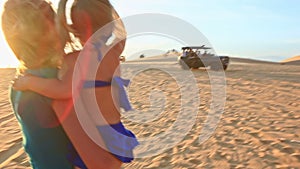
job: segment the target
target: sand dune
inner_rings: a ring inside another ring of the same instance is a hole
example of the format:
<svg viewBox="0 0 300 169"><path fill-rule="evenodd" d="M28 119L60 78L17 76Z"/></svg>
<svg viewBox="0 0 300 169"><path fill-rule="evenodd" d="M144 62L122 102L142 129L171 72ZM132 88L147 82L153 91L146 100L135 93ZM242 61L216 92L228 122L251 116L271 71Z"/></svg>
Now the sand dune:
<svg viewBox="0 0 300 169"><path fill-rule="evenodd" d="M300 168L300 66L294 65L284 65L240 59L233 59L226 73L226 101L223 114L210 114L213 93L211 85L221 85L218 78L214 79L203 69L188 71L181 70L174 56L139 59L138 60L122 63L122 67L125 77L132 77L128 93L132 104L136 111L124 114L123 120L126 126L134 132L140 140L148 140L167 132L172 126L177 132L160 142L150 143L143 148L137 148L136 153L167 143L178 141L176 135L183 131L185 127L191 125L191 129L184 133L183 139L173 146L156 155L136 159L133 163L124 165L125 169L139 168L158 169L175 169L228 168L251 168L255 169L266 168ZM0 121L1 128L0 137L0 168L11 169L29 168L28 160L21 145L21 132L9 105L7 89L10 81L14 76L14 69L0 69L1 80L0 89ZM199 142L199 137L203 131L207 117L212 117L212 122L218 122L216 128L207 124L214 132L204 143ZM191 110L190 114L185 114L183 118L179 119L182 107L188 105L187 110ZM199 96L200 100L199 105L191 102ZM189 97L184 97L180 91L187 93ZM186 83L182 90L179 83ZM197 88L198 93L191 93ZM194 80L189 79L191 74ZM222 73L218 74L222 78ZM153 149L153 153L158 150Z"/></svg>
<svg viewBox="0 0 300 169"><path fill-rule="evenodd" d="M230 61L232 61L234 63L245 63L260 64L280 64L276 62L267 61L252 59L248 58L244 58L230 57Z"/></svg>
<svg viewBox="0 0 300 169"><path fill-rule="evenodd" d="M282 61L280 62L284 64L296 65L300 65L300 54L299 56L295 56L291 58L286 59Z"/></svg>

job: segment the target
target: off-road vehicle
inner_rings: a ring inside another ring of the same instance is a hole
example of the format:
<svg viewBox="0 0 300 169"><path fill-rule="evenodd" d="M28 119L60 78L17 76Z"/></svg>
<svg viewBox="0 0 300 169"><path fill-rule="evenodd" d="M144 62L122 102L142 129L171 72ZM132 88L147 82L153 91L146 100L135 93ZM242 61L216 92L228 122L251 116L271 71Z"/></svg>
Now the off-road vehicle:
<svg viewBox="0 0 300 169"><path fill-rule="evenodd" d="M209 47L205 47L205 45L201 45L203 46L194 46L182 47L182 55L180 55L178 59L179 63L183 69L191 69L189 68L197 69L201 67L206 67L206 68L210 67L210 69L215 70L226 70L229 64L229 60L230 60L228 56L218 56L212 53L210 53L211 48Z"/></svg>

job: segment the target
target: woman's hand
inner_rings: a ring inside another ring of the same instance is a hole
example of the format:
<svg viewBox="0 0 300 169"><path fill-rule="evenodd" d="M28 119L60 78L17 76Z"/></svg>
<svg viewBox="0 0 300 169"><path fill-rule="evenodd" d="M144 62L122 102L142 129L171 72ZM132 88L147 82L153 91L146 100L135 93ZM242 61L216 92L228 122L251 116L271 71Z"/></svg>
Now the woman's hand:
<svg viewBox="0 0 300 169"><path fill-rule="evenodd" d="M21 75L23 76L19 76L14 80L13 81L13 88L14 90L18 90L22 91L29 90L30 82L31 75Z"/></svg>

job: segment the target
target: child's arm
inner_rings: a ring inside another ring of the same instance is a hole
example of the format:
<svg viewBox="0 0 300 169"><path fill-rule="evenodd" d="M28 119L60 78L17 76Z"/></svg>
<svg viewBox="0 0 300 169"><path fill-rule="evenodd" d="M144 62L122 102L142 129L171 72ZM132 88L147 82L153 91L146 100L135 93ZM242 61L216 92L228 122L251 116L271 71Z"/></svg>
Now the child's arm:
<svg viewBox="0 0 300 169"><path fill-rule="evenodd" d="M71 55L67 56L66 56L64 60L64 64L67 66L66 71L62 77L61 80L55 78L51 79L48 79L30 75L27 75L20 77L16 80L15 81L13 86L15 90L30 90L45 96L48 97L55 99L64 99L72 97L72 80L73 70L75 63L77 57L72 54Z"/></svg>
<svg viewBox="0 0 300 169"><path fill-rule="evenodd" d="M61 99L70 98L71 96L72 91L68 85L63 80L55 79L48 79L30 75L26 75L21 77L20 77L16 80L15 81L13 87L16 90L23 90L21 91L29 90L54 99Z"/></svg>

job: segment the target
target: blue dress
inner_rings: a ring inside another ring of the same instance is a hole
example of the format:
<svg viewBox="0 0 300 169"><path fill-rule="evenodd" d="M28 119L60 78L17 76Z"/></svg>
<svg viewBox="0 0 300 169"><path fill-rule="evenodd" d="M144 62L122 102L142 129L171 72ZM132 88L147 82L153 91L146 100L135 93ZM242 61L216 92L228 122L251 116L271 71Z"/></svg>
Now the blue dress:
<svg viewBox="0 0 300 169"><path fill-rule="evenodd" d="M33 169L72 169L73 165L67 158L68 152L69 154L68 145L71 143L59 122L51 105L51 100L46 97L33 92L28 91L22 92L11 89L10 94L11 103L16 117L22 130L23 134L23 145L26 152L29 155L31 164ZM51 68L43 68L45 69L33 70L28 70L29 73L45 78L57 78L57 69Z"/></svg>
<svg viewBox="0 0 300 169"><path fill-rule="evenodd" d="M133 149L140 144L139 143L135 135L130 130L126 129L122 122L118 122L120 123L98 126L96 126L109 152L111 153L123 163L131 163L134 158ZM129 86L130 81L117 76L114 76L111 82L109 82L98 80L85 80L83 84L83 88L95 88L108 86L112 85L116 86L119 98L118 99L120 104L120 108L122 108L126 111L132 110L132 108L126 92L125 87ZM103 58L103 54L100 49L104 46L101 46L108 40L109 36L102 36L98 41L92 42L92 44L97 52L97 57L100 62Z"/></svg>
<svg viewBox="0 0 300 169"><path fill-rule="evenodd" d="M122 122L118 122L120 123L98 126L96 126L109 152L113 154L117 158L124 163L131 163L134 158L133 149L140 144L139 143L135 135L130 130L126 129ZM124 87L128 86L130 81L117 76L113 78L112 82L108 82L99 80L91 81L85 81L83 87L83 88L106 87L104 86L116 85L118 90L120 106L122 108L126 111L132 110L129 100Z"/></svg>

